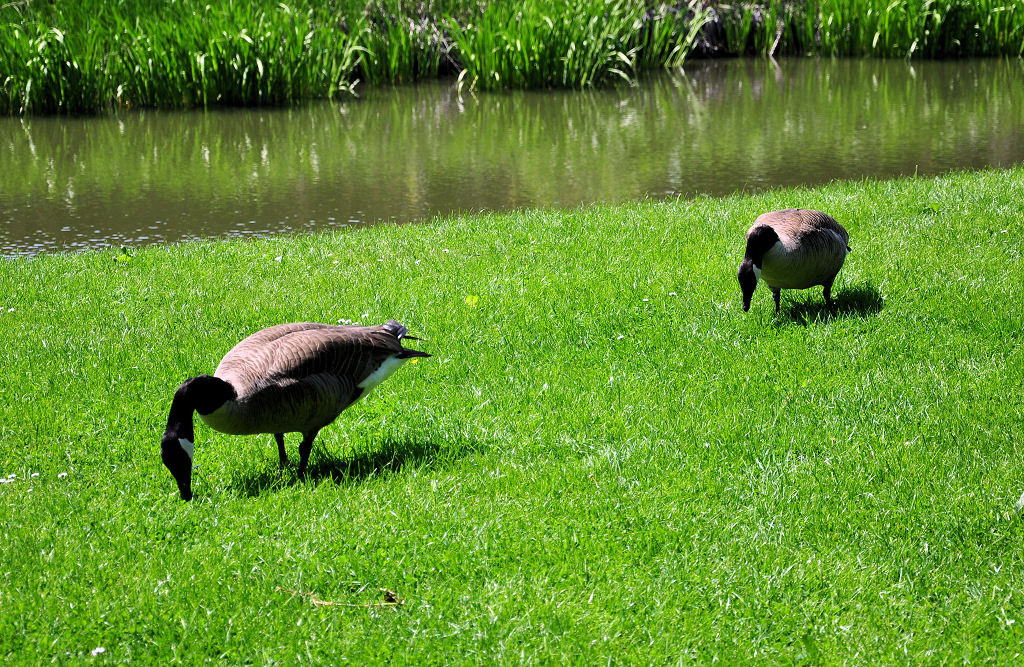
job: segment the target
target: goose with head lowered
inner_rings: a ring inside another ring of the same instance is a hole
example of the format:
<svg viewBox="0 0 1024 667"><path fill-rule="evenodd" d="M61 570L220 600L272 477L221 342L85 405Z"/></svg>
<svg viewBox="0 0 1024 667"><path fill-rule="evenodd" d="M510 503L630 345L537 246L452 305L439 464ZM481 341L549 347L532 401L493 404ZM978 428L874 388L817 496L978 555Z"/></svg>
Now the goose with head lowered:
<svg viewBox="0 0 1024 667"><path fill-rule="evenodd" d="M232 435L274 433L282 466L287 464L283 434L291 432L301 432L299 475L304 476L313 441L321 429L334 421L340 413L388 377L409 359L432 355L402 346L403 337L415 340L399 322L392 320L377 326L332 325L313 323L294 323L277 325L258 331L240 342L223 357L213 376L201 375L185 381L175 392L161 446L162 461L175 478L182 500L192 498L191 478L194 443L193 414L197 413L204 422L215 430Z"/></svg>
<svg viewBox="0 0 1024 667"><path fill-rule="evenodd" d="M838 222L823 212L807 209L787 209L761 214L746 233L746 249L744 258L739 267L738 277L743 297L743 310L748 312L751 299L758 281L763 280L773 293L776 313L780 308L780 294L782 289L804 289L819 285L823 285L825 302L831 307L831 288L850 250L848 233Z"/></svg>

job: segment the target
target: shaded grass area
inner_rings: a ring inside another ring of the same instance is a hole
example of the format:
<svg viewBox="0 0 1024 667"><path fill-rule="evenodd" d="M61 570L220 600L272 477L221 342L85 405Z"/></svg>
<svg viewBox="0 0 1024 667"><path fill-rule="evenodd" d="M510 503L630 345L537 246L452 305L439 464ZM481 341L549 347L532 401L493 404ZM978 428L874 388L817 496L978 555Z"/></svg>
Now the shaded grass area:
<svg viewBox="0 0 1024 667"><path fill-rule="evenodd" d="M811 292L802 292L802 299L796 300L788 310L787 315L791 320L805 324L816 322L822 322L838 318L853 317L865 317L877 313L883 308L884 300L879 290L869 281L858 285L849 286L834 296L832 306L828 305Z"/></svg>
<svg viewBox="0 0 1024 667"><path fill-rule="evenodd" d="M635 0L530 0L524 3L481 3L458 0L407 2L403 0L313 0L204 3L193 0L125 0L81 2L22 0L0 6L0 108L5 113L93 113L112 108L290 104L351 91L359 80L376 85L458 74L463 85L482 88L583 87L634 80L644 68L679 66L689 55L866 55L912 57L1019 56L1024 52L1024 4L1000 0L813 0L789 2L732 3L691 0L660 4Z"/></svg>
<svg viewBox="0 0 1024 667"><path fill-rule="evenodd" d="M959 660L1015 664L1024 641L1024 524L1013 507L1022 489L1023 229L1024 168L885 182L864 181L743 196L450 218L425 225L256 241L211 242L0 262L0 477L12 480L0 486L0 655L16 661L67 661L104 646L107 661L198 661L581 662L759 661L848 663ZM185 377L212 370L223 353L253 329L290 320L381 322L391 316L405 323L434 357L406 367L320 434L306 482L278 470L272 437L228 437L197 426L195 502L181 503L157 452L172 392ZM790 205L826 209L849 229L854 250L837 282L835 311L822 306L820 290L785 292L779 316L763 286L744 315L735 278L746 229L758 213ZM405 604L381 609L381 588L395 591ZM338 603L372 606L318 607L290 590Z"/></svg>

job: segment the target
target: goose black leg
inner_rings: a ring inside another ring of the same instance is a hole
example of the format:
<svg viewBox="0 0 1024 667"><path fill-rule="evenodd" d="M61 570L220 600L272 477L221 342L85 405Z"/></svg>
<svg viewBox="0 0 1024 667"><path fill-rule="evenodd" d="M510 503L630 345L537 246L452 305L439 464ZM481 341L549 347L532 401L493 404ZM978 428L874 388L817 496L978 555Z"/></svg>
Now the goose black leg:
<svg viewBox="0 0 1024 667"><path fill-rule="evenodd" d="M298 472L299 477L304 477L310 452L311 452L312 444L319 431L319 429L303 433L303 439L299 446L300 462Z"/></svg>
<svg viewBox="0 0 1024 667"><path fill-rule="evenodd" d="M832 281L824 284L824 288L823 292L825 301L827 306L832 307L833 303L831 299L831 290L833 283Z"/></svg>
<svg viewBox="0 0 1024 667"><path fill-rule="evenodd" d="M780 304L781 288L777 289L772 289L774 299L775 307L775 312L778 313L780 309Z"/></svg>
<svg viewBox="0 0 1024 667"><path fill-rule="evenodd" d="M283 433L276 433L274 436L277 443L280 463L280 467L283 468L288 465L288 461L285 449Z"/></svg>

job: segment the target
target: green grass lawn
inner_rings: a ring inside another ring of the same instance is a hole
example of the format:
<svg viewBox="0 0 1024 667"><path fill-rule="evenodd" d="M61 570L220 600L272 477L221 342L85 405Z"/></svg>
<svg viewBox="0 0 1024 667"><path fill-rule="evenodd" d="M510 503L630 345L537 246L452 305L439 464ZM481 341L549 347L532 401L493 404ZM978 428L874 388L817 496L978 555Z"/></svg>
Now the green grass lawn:
<svg viewBox="0 0 1024 667"><path fill-rule="evenodd" d="M224 662L565 663L768 662L829 664L987 662L1019 665L1024 644L1024 519L1013 507L1024 489L1024 304L1024 168L885 182L864 181L729 197L481 215L304 237L200 243L0 262L0 478L0 618L0 656L19 663L78 662L80 658L102 662ZM321 433L313 451L310 480L279 470L271 436L223 436L197 422L195 501L183 503L158 454L172 392L186 378L211 371L231 345L258 328L289 321L380 323L392 316L407 325L434 357L410 364ZM785 293L779 316L763 284L744 315L736 277L745 231L759 212L791 206L823 209L849 229L853 250L836 284L837 309L825 309L819 289Z"/></svg>

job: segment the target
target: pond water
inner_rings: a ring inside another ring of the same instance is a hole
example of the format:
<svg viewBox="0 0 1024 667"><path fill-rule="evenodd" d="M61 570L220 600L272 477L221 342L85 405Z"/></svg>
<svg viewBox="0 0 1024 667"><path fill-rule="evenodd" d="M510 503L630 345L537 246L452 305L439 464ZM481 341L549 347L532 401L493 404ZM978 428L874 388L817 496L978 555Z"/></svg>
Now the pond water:
<svg viewBox="0 0 1024 667"><path fill-rule="evenodd" d="M450 81L407 87L365 90L361 97L295 109L123 113L109 118L0 118L0 254L5 257L124 244L134 245L213 236L267 235L388 221L416 221L451 212L576 205L592 202L724 193L860 177L942 173L952 169L1010 165L1024 161L1024 63L1018 59L929 62L800 59L693 61L680 73L650 75L638 86L595 91L459 94Z"/></svg>

